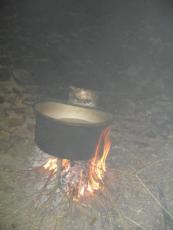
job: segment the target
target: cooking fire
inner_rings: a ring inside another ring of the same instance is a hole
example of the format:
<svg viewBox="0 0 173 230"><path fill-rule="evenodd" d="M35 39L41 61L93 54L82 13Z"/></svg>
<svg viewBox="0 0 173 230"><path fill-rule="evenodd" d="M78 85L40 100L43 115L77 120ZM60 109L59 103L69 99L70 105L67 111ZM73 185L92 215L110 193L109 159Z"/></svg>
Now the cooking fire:
<svg viewBox="0 0 173 230"><path fill-rule="evenodd" d="M64 159L61 160L60 183L60 189L70 198L74 201L79 201L80 199L88 197L94 194L95 192L104 188L104 177L106 170L106 159L108 155L111 145L111 141L109 136L110 132L110 127L107 127L101 134L99 139L94 153L92 158L87 162L77 162ZM58 158L51 157L41 166L42 170L41 171L49 173L53 178L58 172Z"/></svg>

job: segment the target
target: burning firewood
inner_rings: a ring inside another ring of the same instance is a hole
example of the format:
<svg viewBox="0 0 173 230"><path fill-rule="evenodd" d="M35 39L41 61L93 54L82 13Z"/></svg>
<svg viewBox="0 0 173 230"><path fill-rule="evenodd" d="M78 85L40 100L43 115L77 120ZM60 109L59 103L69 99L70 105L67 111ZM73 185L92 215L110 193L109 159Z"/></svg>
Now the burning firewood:
<svg viewBox="0 0 173 230"><path fill-rule="evenodd" d="M109 136L110 128L106 128L102 133L96 147L96 150L92 158L87 162L73 162L69 160L65 159L60 160L54 157L50 157L44 164L39 167L37 167L37 171L49 173L51 178L55 176L60 178L60 189L70 198L74 201L79 201L81 198L90 196L94 194L98 190L103 189L104 185L104 175L106 171L106 159L108 155L110 149L111 143ZM48 185L46 184L44 187Z"/></svg>

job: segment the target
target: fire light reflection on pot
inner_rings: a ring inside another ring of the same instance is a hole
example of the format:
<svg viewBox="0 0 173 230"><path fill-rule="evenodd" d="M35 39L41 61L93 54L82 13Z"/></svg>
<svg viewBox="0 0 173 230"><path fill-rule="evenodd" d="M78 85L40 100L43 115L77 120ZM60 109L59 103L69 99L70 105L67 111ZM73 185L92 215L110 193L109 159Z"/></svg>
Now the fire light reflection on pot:
<svg viewBox="0 0 173 230"><path fill-rule="evenodd" d="M67 184L65 187L65 193L75 201L79 201L81 199L80 198L89 196L93 194L98 190L100 190L104 188L104 181L103 181L106 170L106 159L108 155L111 145L111 141L109 137L110 129L111 128L106 128L101 134L96 147L95 153L94 153L92 158L88 162L86 166L86 168L81 167L79 171L79 167L74 167L73 171L72 169L72 165L70 161L71 160L63 159L61 164L62 164L61 178L60 180ZM52 174L56 174L57 170L57 158L50 158L43 166L43 168L47 171L51 172ZM70 179L73 178L75 173L78 173L77 177L78 179L76 180Z"/></svg>

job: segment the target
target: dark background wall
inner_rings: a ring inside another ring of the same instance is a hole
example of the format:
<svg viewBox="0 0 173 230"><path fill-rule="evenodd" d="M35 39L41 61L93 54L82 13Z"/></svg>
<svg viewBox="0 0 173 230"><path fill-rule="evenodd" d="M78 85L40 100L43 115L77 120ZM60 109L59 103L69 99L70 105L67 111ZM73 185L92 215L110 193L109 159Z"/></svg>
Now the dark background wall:
<svg viewBox="0 0 173 230"><path fill-rule="evenodd" d="M129 1L125 0L103 1L83 1L76 0L70 1L47 0L27 1L19 1L3 0L1 3L1 18L0 29L2 50L10 56L10 63L15 68L24 68L31 72L35 83L43 85L73 85L102 90L111 90L113 84L125 91L129 89L133 90L140 86L141 79L145 79L146 82L151 81L151 85L158 78L163 80L165 86L169 88L172 76L172 60L173 56L172 45L173 30L172 26L173 18L173 11L171 1L141 0L137 0Z"/></svg>

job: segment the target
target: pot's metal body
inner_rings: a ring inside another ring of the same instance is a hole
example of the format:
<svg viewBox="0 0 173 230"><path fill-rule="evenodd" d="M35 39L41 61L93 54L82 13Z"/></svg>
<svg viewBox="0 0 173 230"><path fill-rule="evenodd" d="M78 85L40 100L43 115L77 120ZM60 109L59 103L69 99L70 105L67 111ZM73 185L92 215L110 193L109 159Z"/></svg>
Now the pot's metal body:
<svg viewBox="0 0 173 230"><path fill-rule="evenodd" d="M50 154L60 158L74 160L86 160L90 159L94 152L98 140L103 129L110 125L112 118L111 114L106 113L102 111L62 103L50 102L43 103L37 104L35 108L37 116L36 117L35 142L42 150Z"/></svg>

